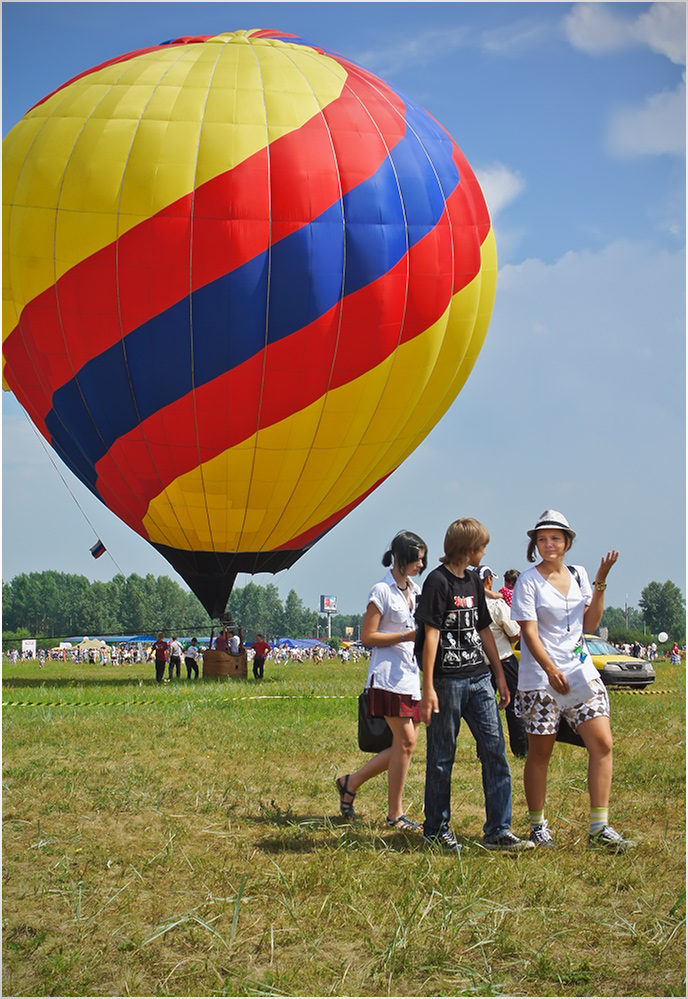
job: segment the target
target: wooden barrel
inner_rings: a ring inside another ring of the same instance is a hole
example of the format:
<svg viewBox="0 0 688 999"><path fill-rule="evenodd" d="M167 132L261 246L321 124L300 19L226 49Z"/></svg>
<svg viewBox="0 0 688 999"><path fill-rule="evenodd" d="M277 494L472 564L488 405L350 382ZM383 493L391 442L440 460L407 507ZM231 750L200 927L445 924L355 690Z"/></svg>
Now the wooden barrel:
<svg viewBox="0 0 688 999"><path fill-rule="evenodd" d="M247 654L243 648L237 656L224 651L208 650L203 653L203 678L247 678Z"/></svg>

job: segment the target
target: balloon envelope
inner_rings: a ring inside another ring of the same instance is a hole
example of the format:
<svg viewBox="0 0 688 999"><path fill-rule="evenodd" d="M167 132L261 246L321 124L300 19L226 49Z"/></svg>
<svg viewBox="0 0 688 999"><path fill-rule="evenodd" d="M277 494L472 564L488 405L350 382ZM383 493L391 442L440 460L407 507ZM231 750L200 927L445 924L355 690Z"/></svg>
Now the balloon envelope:
<svg viewBox="0 0 688 999"><path fill-rule="evenodd" d="M89 490L173 563L213 616L223 611L237 572L277 571L289 566L384 480L419 444L455 399L476 360L489 323L496 283L496 256L490 219L480 187L456 143L430 115L387 83L340 56L278 31L256 30L181 39L119 57L72 79L29 111L3 141L4 262L3 377L46 439Z"/></svg>

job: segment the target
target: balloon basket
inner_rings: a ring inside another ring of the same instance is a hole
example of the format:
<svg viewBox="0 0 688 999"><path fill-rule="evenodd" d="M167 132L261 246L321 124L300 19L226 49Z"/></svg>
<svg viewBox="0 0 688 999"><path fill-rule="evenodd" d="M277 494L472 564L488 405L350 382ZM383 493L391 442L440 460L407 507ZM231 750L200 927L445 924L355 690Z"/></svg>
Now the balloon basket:
<svg viewBox="0 0 688 999"><path fill-rule="evenodd" d="M236 678L241 679L247 679L247 655L244 649L237 656L223 651L209 650L203 653L203 678L218 679Z"/></svg>

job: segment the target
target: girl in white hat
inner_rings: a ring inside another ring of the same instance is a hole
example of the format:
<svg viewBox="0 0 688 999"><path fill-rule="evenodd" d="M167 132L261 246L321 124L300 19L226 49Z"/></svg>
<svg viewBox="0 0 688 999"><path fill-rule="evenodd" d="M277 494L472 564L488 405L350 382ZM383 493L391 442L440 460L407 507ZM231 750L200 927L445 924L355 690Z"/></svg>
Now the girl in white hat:
<svg viewBox="0 0 688 999"><path fill-rule="evenodd" d="M619 557L615 549L603 556L592 585L583 566L566 566L565 557L576 535L560 511L548 509L541 515L533 529L529 531L528 561L535 562L539 554L540 561L517 578L512 599L511 616L521 626L521 653L515 710L523 719L528 734L529 750L524 769L524 783L531 823L531 840L538 846L555 846L544 815L548 767L562 714L582 739L589 754L588 787L590 798L589 846L620 852L635 844L625 839L608 824L608 813L612 774L612 740L608 695L585 645L583 634L594 632L601 621L607 575ZM576 701L575 689L580 689L581 701Z"/></svg>

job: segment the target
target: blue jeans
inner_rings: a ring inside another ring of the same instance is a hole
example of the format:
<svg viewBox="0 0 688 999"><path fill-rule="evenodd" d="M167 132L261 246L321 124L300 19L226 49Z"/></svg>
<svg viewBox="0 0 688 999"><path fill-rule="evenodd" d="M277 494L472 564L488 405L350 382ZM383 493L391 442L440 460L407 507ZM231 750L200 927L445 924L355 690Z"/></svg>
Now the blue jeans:
<svg viewBox="0 0 688 999"><path fill-rule="evenodd" d="M475 678L437 677L434 684L439 703L440 713L433 715L427 731L427 748L424 835L432 837L449 828L451 809L451 778L460 724L463 716L476 741L479 753L485 802L486 820L483 828L485 839L495 839L511 828L512 808L511 774L506 755L504 738L490 673Z"/></svg>

